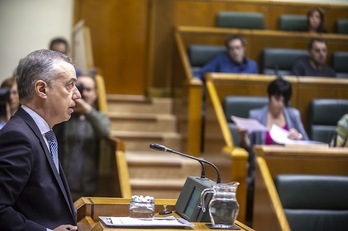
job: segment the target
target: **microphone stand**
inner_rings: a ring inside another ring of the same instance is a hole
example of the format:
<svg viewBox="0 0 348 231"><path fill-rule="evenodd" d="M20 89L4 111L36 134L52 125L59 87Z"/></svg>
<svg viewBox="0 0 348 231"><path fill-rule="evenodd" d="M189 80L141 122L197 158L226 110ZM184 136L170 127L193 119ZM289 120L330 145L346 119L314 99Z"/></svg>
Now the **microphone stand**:
<svg viewBox="0 0 348 231"><path fill-rule="evenodd" d="M194 157L190 155L185 154L171 149L159 144L150 144L150 148L159 151L168 152L172 153L185 157L198 161L201 164L202 168L201 178L205 178L205 170L204 165L203 163L207 164L214 168L215 172L216 170L217 178L217 183L221 183L221 180L220 173L217 167L213 163L206 160Z"/></svg>

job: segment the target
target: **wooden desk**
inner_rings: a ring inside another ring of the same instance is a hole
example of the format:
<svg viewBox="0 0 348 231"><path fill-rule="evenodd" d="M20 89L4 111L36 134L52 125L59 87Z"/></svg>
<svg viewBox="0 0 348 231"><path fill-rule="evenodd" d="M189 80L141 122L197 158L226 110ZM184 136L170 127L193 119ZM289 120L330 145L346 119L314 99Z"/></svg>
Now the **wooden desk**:
<svg viewBox="0 0 348 231"><path fill-rule="evenodd" d="M253 226L256 230L290 231L290 228L273 181L274 177L279 174L298 174L339 175L348 176L348 149L344 148L303 147L264 146L255 146L254 150L256 154L256 163L255 180L254 199Z"/></svg>
<svg viewBox="0 0 348 231"><path fill-rule="evenodd" d="M103 225L99 220L99 216L128 216L128 210L130 199L117 198L87 197L83 197L75 202L75 206L77 210L78 224L79 231L95 231L106 230L104 231L120 230L116 228L109 228ZM163 205L166 203L168 210L174 210L174 206L177 200L169 199L155 199L155 212L157 213L163 210ZM194 222L195 226L193 230L210 230L205 225L205 223ZM241 229L241 231L252 231L252 229L240 222L236 221L236 223ZM172 231L177 230L184 230L182 229L173 229L159 229L162 230L168 230ZM150 230L148 229L121 229L124 230Z"/></svg>

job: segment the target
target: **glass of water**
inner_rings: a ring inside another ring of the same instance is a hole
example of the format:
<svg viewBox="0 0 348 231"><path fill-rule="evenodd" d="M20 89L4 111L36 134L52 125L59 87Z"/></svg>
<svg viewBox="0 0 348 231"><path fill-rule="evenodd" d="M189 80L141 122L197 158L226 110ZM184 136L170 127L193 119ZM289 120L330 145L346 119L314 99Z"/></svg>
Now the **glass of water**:
<svg viewBox="0 0 348 231"><path fill-rule="evenodd" d="M152 219L154 218L155 208L154 198L149 196L145 196L139 195L141 196L135 195L133 196L132 196L129 208L129 217L134 218L143 218Z"/></svg>

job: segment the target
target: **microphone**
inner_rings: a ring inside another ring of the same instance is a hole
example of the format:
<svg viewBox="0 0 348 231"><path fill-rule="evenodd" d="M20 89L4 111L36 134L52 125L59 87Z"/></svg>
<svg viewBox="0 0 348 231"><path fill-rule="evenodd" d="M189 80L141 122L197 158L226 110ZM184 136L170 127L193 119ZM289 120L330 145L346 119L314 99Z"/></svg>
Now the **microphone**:
<svg viewBox="0 0 348 231"><path fill-rule="evenodd" d="M218 169L212 162L202 159L194 157L190 155L185 154L171 149L159 144L151 144L148 146L152 149L159 151L168 152L172 153L185 157L198 161L201 164L202 168L201 178L205 178L205 171L204 164L207 164L214 168L215 172L216 170L217 178L217 183L221 183L221 179L219 170Z"/></svg>

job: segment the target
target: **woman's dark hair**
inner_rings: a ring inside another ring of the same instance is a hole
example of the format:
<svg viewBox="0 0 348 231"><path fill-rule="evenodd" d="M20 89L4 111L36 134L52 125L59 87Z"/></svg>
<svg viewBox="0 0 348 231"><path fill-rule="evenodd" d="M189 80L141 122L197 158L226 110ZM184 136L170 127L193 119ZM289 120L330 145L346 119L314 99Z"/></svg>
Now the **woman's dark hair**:
<svg viewBox="0 0 348 231"><path fill-rule="evenodd" d="M320 20L320 24L316 31L316 32L321 33L326 33L328 32L325 26L325 16L324 12L321 8L315 7L316 8L311 8L307 13L307 30L311 29L310 28L310 17L314 12L318 12L320 16L321 22Z"/></svg>
<svg viewBox="0 0 348 231"><path fill-rule="evenodd" d="M283 96L284 98L284 102L285 106L288 106L292 93L292 88L291 83L285 80L281 77L277 77L276 79L269 83L267 91L268 93L268 97L271 98L271 96Z"/></svg>

